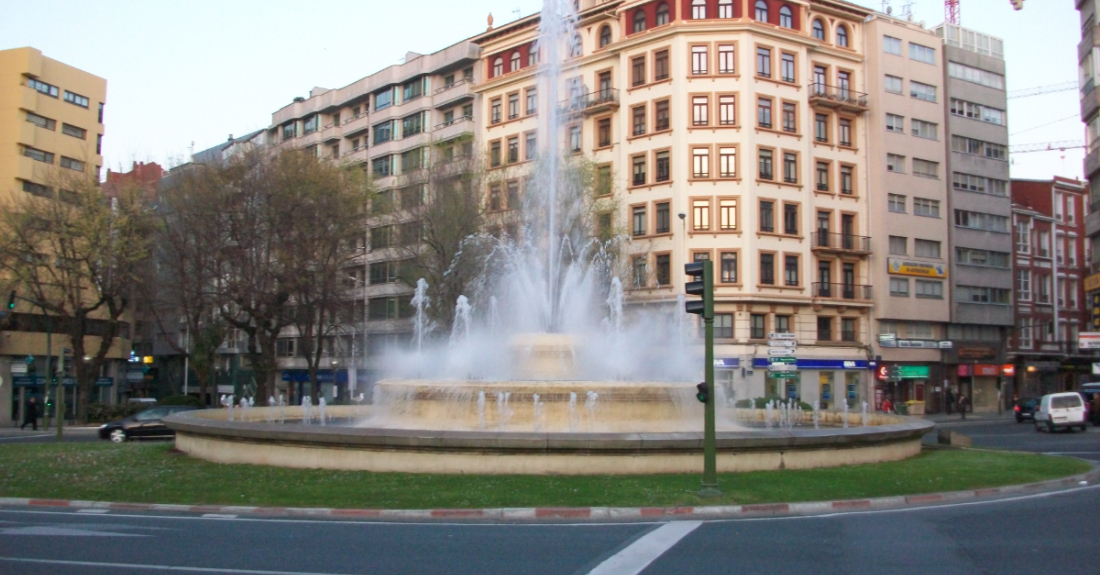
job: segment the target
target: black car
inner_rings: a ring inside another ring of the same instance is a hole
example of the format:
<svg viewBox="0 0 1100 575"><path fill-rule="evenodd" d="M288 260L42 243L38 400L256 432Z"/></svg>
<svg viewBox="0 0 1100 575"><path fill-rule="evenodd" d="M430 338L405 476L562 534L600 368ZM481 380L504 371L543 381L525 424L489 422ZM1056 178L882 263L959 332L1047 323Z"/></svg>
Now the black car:
<svg viewBox="0 0 1100 575"><path fill-rule="evenodd" d="M122 419L107 423L99 427L99 435L101 439L109 439L113 442L120 443L133 439L169 438L174 436L174 432L163 423L163 419L175 413L197 409L193 406L174 405L170 406L161 406L148 408Z"/></svg>
<svg viewBox="0 0 1100 575"><path fill-rule="evenodd" d="M1017 423L1021 423L1026 419L1034 421L1035 413L1039 407L1039 399L1031 397L1017 399L1014 409L1015 417Z"/></svg>

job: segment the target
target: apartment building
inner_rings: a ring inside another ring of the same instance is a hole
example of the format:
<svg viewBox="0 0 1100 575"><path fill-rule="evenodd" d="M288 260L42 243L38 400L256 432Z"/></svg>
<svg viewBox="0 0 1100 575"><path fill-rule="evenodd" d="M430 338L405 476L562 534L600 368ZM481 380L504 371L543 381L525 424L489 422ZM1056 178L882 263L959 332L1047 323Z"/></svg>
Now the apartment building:
<svg viewBox="0 0 1100 575"><path fill-rule="evenodd" d="M1080 15L1081 29L1081 40L1078 45L1081 120L1086 124L1086 157L1084 161L1084 175L1088 182L1088 213L1085 217L1085 231L1090 247L1090 257L1088 261L1090 275L1086 280L1086 290L1090 303L1090 328L1084 331L1100 332L1100 209L1100 132L1100 90L1095 89L1100 82L1100 31L1097 14L1100 3L1096 0L1077 0L1076 5Z"/></svg>
<svg viewBox="0 0 1100 575"><path fill-rule="evenodd" d="M479 46L465 40L427 56L409 52L401 64L393 65L339 89L313 88L307 98L300 98L274 113L265 137L270 148L304 150L324 159L359 166L371 174L377 193L368 216L360 256L346 272L354 279L352 294L356 301L355 318L365 318L365 332L358 331L359 320L341 326L322 363L333 367L320 372L327 390L375 378L368 362L365 369L348 370L392 344L411 340L411 288L398 280L401 261L412 256L420 238L413 215L407 211L426 199L427 187L417 176L432 161L471 156L481 113L475 113L475 86L480 79ZM285 384L298 386L293 397L300 397L302 384L309 380L305 360L297 355L297 335L290 331L276 343Z"/></svg>
<svg viewBox="0 0 1100 575"><path fill-rule="evenodd" d="M719 381L738 398L769 396L798 399L831 407L846 397L854 404L870 395L870 337L874 291L871 282L868 206L867 151L870 144L865 126L871 104L864 90L864 20L871 11L844 2L822 1L799 3L771 0L581 1L572 57L558 94L538 94L536 83L538 14L501 26L471 39L481 47L483 81L475 87L484 116L479 139L493 168L521 188L526 164L539 146L561 146L591 158L597 165L597 188L620 207L600 221L631 236L628 302L673 306L684 287L683 263L712 258L716 271L716 351ZM562 142L535 142L540 112L549 106L563 106L573 115ZM771 333L794 333L797 343L795 371L771 371L768 347Z"/></svg>
<svg viewBox="0 0 1100 575"><path fill-rule="evenodd" d="M942 41L933 33L912 22L875 13L864 26L867 86L871 107L866 123L870 143L868 165L871 261L870 275L873 292L873 350L880 361L875 372L876 401L889 395L895 404L910 400L923 402L930 411L943 411L944 366L942 362L950 313L951 285L947 170Z"/></svg>
<svg viewBox="0 0 1100 575"><path fill-rule="evenodd" d="M949 202L951 262L951 322L946 336L953 346L945 355L950 385L969 399L975 411L995 411L1002 397L1007 340L1013 323L1012 272L1010 261L1013 241L1010 226L1012 211L1009 184L1008 141L1003 40L951 24L943 24L934 30L943 39L944 79L944 104L947 108L945 137L949 150L945 176L950 178Z"/></svg>
<svg viewBox="0 0 1100 575"><path fill-rule="evenodd" d="M5 201L16 201L27 194L46 195L61 174L80 173L97 176L103 163L101 148L104 131L103 115L106 98L106 80L45 56L36 48L25 47L0 51L0 197ZM4 332L0 342L1 374L14 385L0 386L0 422L9 421L18 414L26 393L35 391L34 379L26 375L26 357L33 357L37 373L44 374L46 359L46 326L36 308L19 301L13 314L19 328ZM129 355L128 341L120 340L108 357L117 360ZM55 335L51 340L51 354L57 357L69 344L65 338ZM112 367L111 382L115 381L117 365ZM104 398L113 394L102 391Z"/></svg>
<svg viewBox="0 0 1100 575"><path fill-rule="evenodd" d="M1012 180L1013 226L1015 236L1012 264L1015 281L1015 324L1010 342L1010 360L1015 372L1015 392L1022 396L1035 396L1077 389L1091 374L1091 366L1096 357L1078 349L1077 336L1080 331L1088 331L1089 318L1083 281L1088 275L1090 250L1085 232L1085 219L1088 191L1085 182L1055 176L1052 180Z"/></svg>

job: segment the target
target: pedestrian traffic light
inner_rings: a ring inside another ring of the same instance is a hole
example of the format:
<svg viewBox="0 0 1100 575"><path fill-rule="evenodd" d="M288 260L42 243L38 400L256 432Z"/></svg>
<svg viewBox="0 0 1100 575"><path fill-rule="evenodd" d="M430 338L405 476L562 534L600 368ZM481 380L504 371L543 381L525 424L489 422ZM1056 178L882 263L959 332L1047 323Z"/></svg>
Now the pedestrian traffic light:
<svg viewBox="0 0 1100 575"><path fill-rule="evenodd" d="M697 314L709 319L713 317L713 290L712 267L710 261L698 261L686 264L684 268L687 275L692 277L693 281L687 282L685 286L685 294L702 296L701 300L686 301L685 308L686 313Z"/></svg>
<svg viewBox="0 0 1100 575"><path fill-rule="evenodd" d="M702 382L696 385L697 392L696 397L700 403L707 403L709 399L709 390L706 382Z"/></svg>
<svg viewBox="0 0 1100 575"><path fill-rule="evenodd" d="M15 309L16 295L16 291L10 291L9 297L7 305L7 309L10 311Z"/></svg>

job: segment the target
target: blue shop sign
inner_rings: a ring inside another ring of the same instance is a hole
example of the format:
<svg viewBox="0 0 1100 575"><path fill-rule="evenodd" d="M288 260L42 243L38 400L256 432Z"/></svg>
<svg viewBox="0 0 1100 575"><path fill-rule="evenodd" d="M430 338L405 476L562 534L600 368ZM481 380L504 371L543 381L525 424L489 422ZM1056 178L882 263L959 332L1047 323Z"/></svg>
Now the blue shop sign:
<svg viewBox="0 0 1100 575"><path fill-rule="evenodd" d="M317 379L319 383L347 383L348 379L347 369L334 370L330 369L320 369L317 373ZM281 376L282 381L286 382L303 383L310 381L309 370L283 370Z"/></svg>
<svg viewBox="0 0 1100 575"><path fill-rule="evenodd" d="M816 370L861 370L869 368L869 362L865 360L820 359L812 358L800 358L796 360L796 369L803 370L813 369ZM772 358L753 358L753 368L767 368L772 362Z"/></svg>
<svg viewBox="0 0 1100 575"><path fill-rule="evenodd" d="M739 358L714 358L714 367L720 369L727 369L736 368L740 367L740 362Z"/></svg>
<svg viewBox="0 0 1100 575"><path fill-rule="evenodd" d="M100 377L95 380L95 386L105 387L109 387L114 385L114 377Z"/></svg>
<svg viewBox="0 0 1100 575"><path fill-rule="evenodd" d="M45 381L45 376L16 376L12 378L12 383L13 387L35 387L44 385ZM62 380L62 384L66 387L72 387L76 386L76 382L75 378L69 377L64 377Z"/></svg>

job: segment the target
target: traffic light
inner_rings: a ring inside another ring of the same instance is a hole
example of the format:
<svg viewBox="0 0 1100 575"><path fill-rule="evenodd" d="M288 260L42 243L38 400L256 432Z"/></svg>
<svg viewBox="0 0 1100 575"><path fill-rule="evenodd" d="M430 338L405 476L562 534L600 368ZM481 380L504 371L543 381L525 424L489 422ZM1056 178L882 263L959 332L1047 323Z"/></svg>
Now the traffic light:
<svg viewBox="0 0 1100 575"><path fill-rule="evenodd" d="M698 314L708 319L713 318L713 291L712 266L709 261L699 261L685 264L685 273L693 278L693 281L687 282L685 286L685 292L689 295L699 295L703 297L699 300L686 301L685 308L686 313Z"/></svg>
<svg viewBox="0 0 1100 575"><path fill-rule="evenodd" d="M16 297L16 292L11 290L9 297L7 305L7 309L10 311L15 309Z"/></svg>
<svg viewBox="0 0 1100 575"><path fill-rule="evenodd" d="M696 397L699 402L706 404L709 399L709 390L706 382L702 382L696 385L697 392Z"/></svg>

